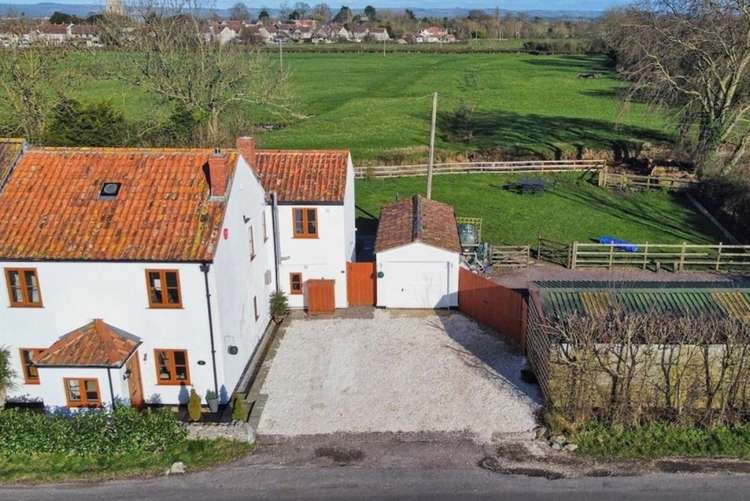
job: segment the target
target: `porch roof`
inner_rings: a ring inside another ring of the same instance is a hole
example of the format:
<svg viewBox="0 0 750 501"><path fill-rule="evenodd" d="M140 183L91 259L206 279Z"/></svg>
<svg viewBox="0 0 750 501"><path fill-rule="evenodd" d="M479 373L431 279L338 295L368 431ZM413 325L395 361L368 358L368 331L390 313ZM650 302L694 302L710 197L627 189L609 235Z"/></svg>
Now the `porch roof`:
<svg viewBox="0 0 750 501"><path fill-rule="evenodd" d="M135 351L141 343L141 339L107 323L100 319L97 319L62 336L39 356L34 358L34 365L38 367L86 367L117 368L121 367Z"/></svg>

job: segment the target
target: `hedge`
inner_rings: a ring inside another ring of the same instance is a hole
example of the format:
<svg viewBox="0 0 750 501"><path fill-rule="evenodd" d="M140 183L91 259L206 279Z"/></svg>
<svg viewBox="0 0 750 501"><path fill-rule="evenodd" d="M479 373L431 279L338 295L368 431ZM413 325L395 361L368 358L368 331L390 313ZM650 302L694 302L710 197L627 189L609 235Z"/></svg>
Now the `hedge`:
<svg viewBox="0 0 750 501"><path fill-rule="evenodd" d="M99 410L82 410L78 412L48 414L26 410L10 409L0 411L0 454L11 455L43 453L84 454L117 454L161 451L170 446L178 445L186 441L187 435L186 429L178 422L174 413L162 410L141 412L135 409L122 406L113 411Z"/></svg>

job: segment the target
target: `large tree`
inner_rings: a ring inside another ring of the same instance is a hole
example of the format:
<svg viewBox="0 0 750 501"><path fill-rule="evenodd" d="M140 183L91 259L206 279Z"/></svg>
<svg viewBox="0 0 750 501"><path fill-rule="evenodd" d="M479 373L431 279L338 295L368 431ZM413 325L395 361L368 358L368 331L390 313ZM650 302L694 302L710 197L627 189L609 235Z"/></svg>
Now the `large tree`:
<svg viewBox="0 0 750 501"><path fill-rule="evenodd" d="M49 111L72 79L68 73L68 78L61 78L59 69L67 52L61 47L50 47L40 44L22 47L15 45L0 50L0 97L4 103L0 110L8 114L1 121L6 133L13 135L21 135L32 141L39 140L45 128Z"/></svg>
<svg viewBox="0 0 750 501"><path fill-rule="evenodd" d="M229 11L229 15L232 20L248 21L252 18L249 10L245 4L241 2L235 4Z"/></svg>
<svg viewBox="0 0 750 501"><path fill-rule="evenodd" d="M716 168L720 173L727 174L743 159L750 138L750 0L644 0L640 5L610 15L607 32L610 44L617 53L619 67L631 83L630 96L677 111L679 138L693 140L691 146L695 161L700 169Z"/></svg>
<svg viewBox="0 0 750 501"><path fill-rule="evenodd" d="M169 102L182 107L200 122L199 141L207 146L225 143L231 139L227 124L233 121L241 129L252 124L247 109L261 109L267 113L277 113L287 117L294 115L286 104L285 86L288 76L268 58L258 51L251 51L236 44L222 44L205 36L203 22L197 15L197 4L149 4L141 7L141 16L146 21L134 30L110 25L107 29L121 34L123 39L121 56L124 60L117 76L135 86L143 88Z"/></svg>

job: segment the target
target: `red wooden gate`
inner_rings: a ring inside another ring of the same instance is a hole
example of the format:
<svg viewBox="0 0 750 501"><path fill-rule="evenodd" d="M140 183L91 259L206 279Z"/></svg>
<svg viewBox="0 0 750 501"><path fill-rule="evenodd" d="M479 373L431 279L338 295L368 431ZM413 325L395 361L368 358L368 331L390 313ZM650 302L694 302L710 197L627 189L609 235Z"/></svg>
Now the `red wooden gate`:
<svg viewBox="0 0 750 501"><path fill-rule="evenodd" d="M460 269L459 280L459 310L478 321L496 330L504 338L526 351L527 309L527 301L522 293L503 286L464 269Z"/></svg>
<svg viewBox="0 0 750 501"><path fill-rule="evenodd" d="M331 313L335 312L335 281L326 279L313 279L307 281L307 309L309 314L313 315Z"/></svg>
<svg viewBox="0 0 750 501"><path fill-rule="evenodd" d="M349 262L347 265L347 288L348 302L349 306L371 305L375 305L376 293L375 262L363 262L355 263Z"/></svg>

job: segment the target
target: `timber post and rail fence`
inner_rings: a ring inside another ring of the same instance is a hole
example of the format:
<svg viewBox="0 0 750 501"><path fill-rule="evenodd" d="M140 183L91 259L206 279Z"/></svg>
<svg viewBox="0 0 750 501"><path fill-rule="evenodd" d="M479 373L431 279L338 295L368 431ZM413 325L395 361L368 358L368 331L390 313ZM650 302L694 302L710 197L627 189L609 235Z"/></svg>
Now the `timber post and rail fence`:
<svg viewBox="0 0 750 501"><path fill-rule="evenodd" d="M497 173L527 173L531 174L596 171L603 170L606 166L606 162L601 160L562 160L540 161L534 160L530 161L488 162L470 162L434 163L433 170L433 175ZM372 178L377 179L382 178L427 176L428 164L412 164L410 165L395 165L359 166L355 167L355 178Z"/></svg>

